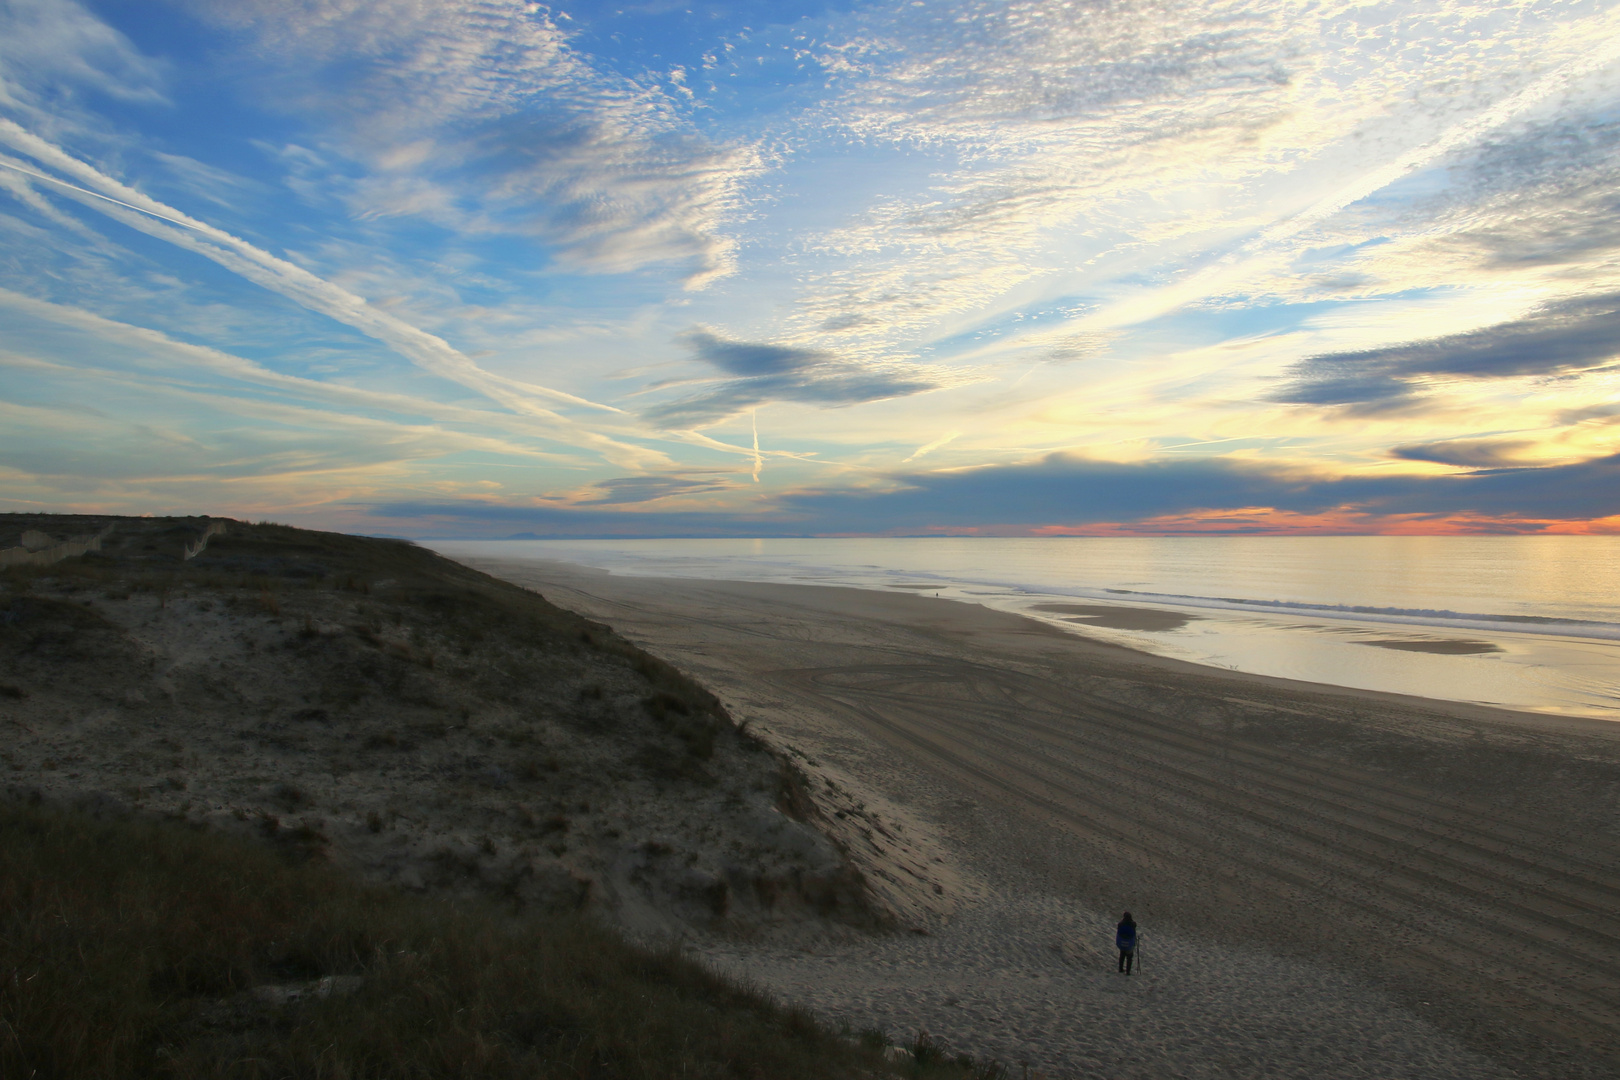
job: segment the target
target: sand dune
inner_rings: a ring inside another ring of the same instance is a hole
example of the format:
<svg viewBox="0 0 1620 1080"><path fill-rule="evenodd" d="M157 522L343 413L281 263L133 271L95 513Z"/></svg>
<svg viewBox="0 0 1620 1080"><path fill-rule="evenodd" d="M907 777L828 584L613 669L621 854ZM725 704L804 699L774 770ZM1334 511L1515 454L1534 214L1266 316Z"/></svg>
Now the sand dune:
<svg viewBox="0 0 1620 1080"><path fill-rule="evenodd" d="M411 545L234 522L222 533L204 519L21 519L4 523L102 536L94 561L61 561L50 572L12 571L0 596L0 796L74 804L116 817L135 812L261 836L297 857L323 856L361 876L415 891L479 895L532 910L587 908L638 934L677 934L716 924L760 934L821 932L822 917L865 926L875 917L846 858L803 812L800 786L781 760L736 730L708 692L588 621ZM883 862L926 875L901 838L884 842ZM841 828L869 828L866 812L833 799Z"/></svg>
<svg viewBox="0 0 1620 1080"><path fill-rule="evenodd" d="M818 587L620 578L554 565L479 562L480 568L540 589L686 667L818 771L914 817L910 836L934 835L951 887L937 897L929 936L806 954L713 949L716 960L840 1016L875 1010L897 1027L924 1025L967 1048L1031 1062L1052 1074L1350 1076L1614 1076L1620 1047L1620 735L1603 722L1529 715L1222 673L1092 642L1015 616L926 597ZM1156 940L1156 966L1130 984L1111 972L1106 925L1126 905ZM1148 1059L1131 1028L1160 1033Z"/></svg>

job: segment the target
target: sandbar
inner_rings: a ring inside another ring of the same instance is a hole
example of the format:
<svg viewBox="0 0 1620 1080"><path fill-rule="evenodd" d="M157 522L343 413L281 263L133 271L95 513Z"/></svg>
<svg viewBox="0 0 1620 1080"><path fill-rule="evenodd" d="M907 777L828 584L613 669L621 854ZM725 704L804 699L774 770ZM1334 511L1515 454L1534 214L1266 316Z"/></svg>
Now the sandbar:
<svg viewBox="0 0 1620 1080"><path fill-rule="evenodd" d="M1359 641L1354 643L1394 650L1420 652L1447 655L1468 655L1501 652L1500 646L1487 642L1459 639L1389 639Z"/></svg>
<svg viewBox="0 0 1620 1080"><path fill-rule="evenodd" d="M1131 631L1157 632L1175 630L1200 617L1192 614L1160 609L1109 605L1086 605L1062 603L1033 604L1033 610L1050 613L1074 616L1070 621L1107 628Z"/></svg>

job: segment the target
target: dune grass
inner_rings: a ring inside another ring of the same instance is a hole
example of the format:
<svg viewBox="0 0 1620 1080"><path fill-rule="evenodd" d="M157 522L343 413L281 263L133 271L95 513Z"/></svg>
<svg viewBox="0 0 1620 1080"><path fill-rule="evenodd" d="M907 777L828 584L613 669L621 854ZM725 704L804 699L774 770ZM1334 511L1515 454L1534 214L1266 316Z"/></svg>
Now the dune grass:
<svg viewBox="0 0 1620 1080"><path fill-rule="evenodd" d="M0 803L0 1077L36 1080L139 1077L350 1078L658 1077L814 1078L868 1076L977 1077L1000 1073L927 1053L900 1063L886 1060L880 1045L841 1038L801 1011L784 1008L671 952L635 948L607 929L574 918L515 919L488 908L431 900L358 884L322 862L293 863L266 846L172 822L100 819L49 806Z"/></svg>

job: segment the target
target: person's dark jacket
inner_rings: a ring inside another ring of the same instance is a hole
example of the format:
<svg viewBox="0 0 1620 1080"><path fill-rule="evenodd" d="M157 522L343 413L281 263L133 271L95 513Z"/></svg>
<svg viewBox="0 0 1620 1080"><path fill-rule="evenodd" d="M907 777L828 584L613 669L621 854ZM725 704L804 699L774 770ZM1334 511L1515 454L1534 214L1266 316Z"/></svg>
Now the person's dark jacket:
<svg viewBox="0 0 1620 1080"><path fill-rule="evenodd" d="M1118 924L1116 931L1116 945L1121 952L1134 952L1137 941L1137 928L1134 921L1126 921Z"/></svg>

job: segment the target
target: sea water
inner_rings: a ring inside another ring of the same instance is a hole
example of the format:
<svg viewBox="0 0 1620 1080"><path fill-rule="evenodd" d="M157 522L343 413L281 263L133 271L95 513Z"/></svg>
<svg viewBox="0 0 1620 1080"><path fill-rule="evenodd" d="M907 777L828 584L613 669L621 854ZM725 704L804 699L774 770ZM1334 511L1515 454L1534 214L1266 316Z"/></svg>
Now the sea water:
<svg viewBox="0 0 1620 1080"><path fill-rule="evenodd" d="M1620 537L1493 537L900 538L860 539L439 541L430 545L448 555L569 561L621 574L838 585L935 595L1028 615L1080 634L1170 657L1240 671L1345 686L1539 711L1620 719ZM1064 602L1178 613L1187 621L1167 629L1116 629L1040 607Z"/></svg>

